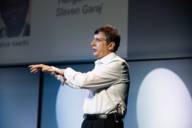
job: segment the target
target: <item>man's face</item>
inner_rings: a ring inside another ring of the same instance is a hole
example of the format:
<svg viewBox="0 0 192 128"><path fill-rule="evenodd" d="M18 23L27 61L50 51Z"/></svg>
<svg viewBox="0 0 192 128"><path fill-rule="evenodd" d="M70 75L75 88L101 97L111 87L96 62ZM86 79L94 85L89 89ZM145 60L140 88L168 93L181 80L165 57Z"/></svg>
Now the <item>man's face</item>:
<svg viewBox="0 0 192 128"><path fill-rule="evenodd" d="M109 54L110 52L111 54L111 47L110 43L107 43L105 34L102 32L97 33L99 34L95 34L93 39L91 43L92 48L93 52L93 55L98 59L103 57Z"/></svg>

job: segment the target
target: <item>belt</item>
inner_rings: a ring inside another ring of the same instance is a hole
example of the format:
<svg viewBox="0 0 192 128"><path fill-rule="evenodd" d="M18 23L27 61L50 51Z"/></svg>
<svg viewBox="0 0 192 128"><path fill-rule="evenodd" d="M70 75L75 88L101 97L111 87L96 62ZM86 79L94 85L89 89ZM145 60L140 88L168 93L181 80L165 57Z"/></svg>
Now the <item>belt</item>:
<svg viewBox="0 0 192 128"><path fill-rule="evenodd" d="M122 116L116 113L111 113L113 114L84 114L83 118L84 116L84 119L96 120L97 119L111 119L118 120L124 118Z"/></svg>

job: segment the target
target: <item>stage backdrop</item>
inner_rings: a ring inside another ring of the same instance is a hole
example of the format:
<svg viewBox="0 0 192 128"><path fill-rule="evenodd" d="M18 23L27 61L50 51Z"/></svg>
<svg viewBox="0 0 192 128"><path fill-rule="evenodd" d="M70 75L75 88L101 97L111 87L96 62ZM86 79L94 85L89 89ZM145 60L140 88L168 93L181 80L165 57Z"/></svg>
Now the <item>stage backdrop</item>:
<svg viewBox="0 0 192 128"><path fill-rule="evenodd" d="M21 67L16 67L12 68L0 68L0 128L36 128L38 119L38 104L39 88L38 83L39 85L39 74L33 75L32 76L28 70L28 69Z"/></svg>
<svg viewBox="0 0 192 128"><path fill-rule="evenodd" d="M84 60L91 60L96 59L92 56L90 43L93 37L94 30L102 25L107 24L111 24L117 27L122 35L122 39L120 48L119 53L122 57L127 57L127 41L128 7L128 0L118 0L120 1L112 0L68 0L32 0L31 2L29 1L29 6L25 5L14 5L16 6L20 6L27 9L20 11L22 12L27 15L20 15L19 13L17 18L16 13L10 14L6 13L0 14L0 27L2 31L0 31L0 64L36 63L37 62L54 62ZM10 22L15 20L15 23L8 26L6 18L6 15L11 17L16 16L12 21L10 18ZM25 22L18 21L18 24L16 21L23 18L24 18ZM11 28L12 35L9 34L8 28ZM28 13L24 13L26 11Z"/></svg>
<svg viewBox="0 0 192 128"><path fill-rule="evenodd" d="M130 66L130 73L131 81L128 100L128 110L126 116L124 120L125 124L125 128L191 128L192 126L191 117L192 119L192 88L191 84L192 66L191 68L192 60L190 59L184 59L182 60L171 60L151 61L129 62ZM73 89L67 86L60 86L60 82L55 80L53 76L46 74L44 76L44 80L42 100L43 102L42 107L42 111L40 119L41 121L41 128L80 128L81 124L83 120L83 113L82 108L83 100L85 96L85 90ZM79 71L83 72L87 72L93 68L93 64L74 64L69 66ZM67 67L67 65L62 65L61 68Z"/></svg>

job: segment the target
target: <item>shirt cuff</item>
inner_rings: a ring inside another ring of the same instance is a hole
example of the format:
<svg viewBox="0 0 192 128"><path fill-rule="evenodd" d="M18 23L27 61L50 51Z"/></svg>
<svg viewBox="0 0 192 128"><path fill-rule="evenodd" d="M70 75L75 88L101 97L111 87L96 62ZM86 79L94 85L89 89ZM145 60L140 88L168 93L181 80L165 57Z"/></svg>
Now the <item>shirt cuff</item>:
<svg viewBox="0 0 192 128"><path fill-rule="evenodd" d="M66 81L65 77L64 77L60 75L55 74L57 73L52 72L51 74L56 77L56 79L60 81L63 86L65 82ZM60 71L58 70L63 70L63 74L65 69L59 69L53 66L51 66L51 68L57 71L57 70Z"/></svg>

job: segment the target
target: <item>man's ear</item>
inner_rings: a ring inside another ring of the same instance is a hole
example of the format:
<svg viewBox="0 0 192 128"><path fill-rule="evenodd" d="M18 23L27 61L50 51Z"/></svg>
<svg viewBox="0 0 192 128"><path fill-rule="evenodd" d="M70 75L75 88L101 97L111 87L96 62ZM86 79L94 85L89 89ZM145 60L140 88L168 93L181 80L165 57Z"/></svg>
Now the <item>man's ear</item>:
<svg viewBox="0 0 192 128"><path fill-rule="evenodd" d="M115 43L114 42L110 42L108 45L108 49L113 52L115 47Z"/></svg>

